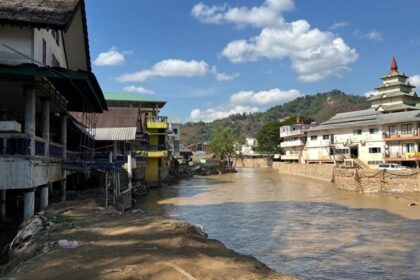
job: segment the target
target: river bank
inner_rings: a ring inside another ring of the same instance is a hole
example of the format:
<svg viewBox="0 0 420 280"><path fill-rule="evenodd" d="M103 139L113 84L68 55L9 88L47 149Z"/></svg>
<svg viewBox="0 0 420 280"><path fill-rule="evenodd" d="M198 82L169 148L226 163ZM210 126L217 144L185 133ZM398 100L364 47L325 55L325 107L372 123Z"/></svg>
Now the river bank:
<svg viewBox="0 0 420 280"><path fill-rule="evenodd" d="M80 200L52 205L42 216L54 223L57 227L51 230L42 232L28 249L37 254L25 261L18 258L9 263L10 270L6 277L22 279L178 279L293 279L276 273L252 257L240 255L224 246L221 242L205 237L199 229L185 222L153 214L137 209L123 214L100 206L92 200ZM62 248L56 245L50 248L48 244L56 244L60 240L77 241L77 248Z"/></svg>

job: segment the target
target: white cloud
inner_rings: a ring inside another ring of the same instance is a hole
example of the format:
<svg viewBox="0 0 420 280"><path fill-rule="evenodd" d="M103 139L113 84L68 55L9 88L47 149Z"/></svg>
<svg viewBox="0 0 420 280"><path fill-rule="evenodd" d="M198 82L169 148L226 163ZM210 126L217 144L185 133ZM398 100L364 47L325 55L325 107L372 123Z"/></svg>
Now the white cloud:
<svg viewBox="0 0 420 280"><path fill-rule="evenodd" d="M412 76L410 79L409 77L409 81L413 86L417 87L420 87L420 75L416 75Z"/></svg>
<svg viewBox="0 0 420 280"><path fill-rule="evenodd" d="M203 110L196 108L190 112L190 121L212 121L216 119L228 117L230 115L240 113L254 113L260 111L265 106L270 105L272 106L282 104L301 96L300 92L294 89L285 91L276 88L270 90L254 92L255 91L242 91L232 94L227 102Z"/></svg>
<svg viewBox="0 0 420 280"><path fill-rule="evenodd" d="M379 41L383 39L382 36L381 32L378 31L374 29L372 30L365 35L367 39L374 41Z"/></svg>
<svg viewBox="0 0 420 280"><path fill-rule="evenodd" d="M306 20L299 20L288 23L281 14L294 8L293 0L265 0L261 6L248 8L244 7L234 8L226 4L221 6L207 6L201 3L193 7L192 15L205 23L219 24L230 23L240 26L250 25L261 28L260 34L247 40L243 39L230 42L222 51L222 55L234 63L239 63L255 61L262 59L282 59L287 58L291 59L292 67L298 74L299 79L304 82L315 82L333 76L338 76L350 70L349 65L355 62L358 58L356 50L349 47L342 38L330 32L325 32L311 26Z"/></svg>
<svg viewBox="0 0 420 280"><path fill-rule="evenodd" d="M206 75L209 70L209 67L207 63L203 61L198 61L194 60L188 61L177 59L170 59L157 62L152 68L133 73L128 73L121 76L116 79L120 82L142 82L147 80L153 77L185 77L202 76Z"/></svg>
<svg viewBox="0 0 420 280"><path fill-rule="evenodd" d="M96 59L94 60L94 64L97 66L112 66L121 65L125 63L125 58L124 54L120 52L114 47L109 50L110 51L100 53Z"/></svg>
<svg viewBox="0 0 420 280"><path fill-rule="evenodd" d="M342 21L338 22L333 22L335 23L328 28L332 30L336 29L341 28L348 26L349 26L349 23L347 22Z"/></svg>
<svg viewBox="0 0 420 280"><path fill-rule="evenodd" d="M228 81L233 80L239 77L240 75L240 73L235 73L230 75L226 73L222 72L218 72L217 68L214 65L212 68L212 72L215 77L218 81Z"/></svg>
<svg viewBox="0 0 420 280"><path fill-rule="evenodd" d="M337 76L349 70L348 65L356 61L358 57L356 50L350 48L342 39L329 32L323 32L318 29L311 29L309 23L304 20L300 20L286 24L284 28L264 28L259 35L248 40L241 40L230 42L221 53L234 63L237 63L260 60L261 58L276 59L290 58L292 64L292 68L298 73L300 81L309 82L313 82L321 80L331 76Z"/></svg>
<svg viewBox="0 0 420 280"><path fill-rule="evenodd" d="M208 6L202 3L197 4L192 8L191 15L204 23L219 24L228 23L232 23L241 27L248 25L256 27L273 26L283 25L284 21L281 15L283 12L292 10L294 8L294 4L292 0L265 0L261 6L248 8L249 7L232 7L227 4L216 6Z"/></svg>
<svg viewBox="0 0 420 280"><path fill-rule="evenodd" d="M125 91L137 93L146 94L153 94L155 93L151 90L147 89L143 87L129 86L123 88Z"/></svg>

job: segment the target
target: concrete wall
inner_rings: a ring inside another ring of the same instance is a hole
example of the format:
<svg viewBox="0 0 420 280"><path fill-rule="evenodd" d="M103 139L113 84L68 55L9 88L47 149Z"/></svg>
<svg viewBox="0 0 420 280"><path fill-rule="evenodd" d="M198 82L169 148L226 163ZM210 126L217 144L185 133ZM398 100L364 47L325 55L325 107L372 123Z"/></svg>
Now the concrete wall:
<svg viewBox="0 0 420 280"><path fill-rule="evenodd" d="M274 162L273 167L274 168L278 169L279 172L284 174L301 176L306 177L323 180L326 181L331 182L334 168L333 164L302 164L292 163L278 162Z"/></svg>
<svg viewBox="0 0 420 280"><path fill-rule="evenodd" d="M272 161L266 158L245 158L243 159L238 159L236 163L236 168L271 168L272 164L271 166Z"/></svg>
<svg viewBox="0 0 420 280"><path fill-rule="evenodd" d="M420 192L420 171L412 170L400 170L386 171L372 170L350 169L344 169L336 168L334 171L334 181L337 188L354 191L365 192Z"/></svg>

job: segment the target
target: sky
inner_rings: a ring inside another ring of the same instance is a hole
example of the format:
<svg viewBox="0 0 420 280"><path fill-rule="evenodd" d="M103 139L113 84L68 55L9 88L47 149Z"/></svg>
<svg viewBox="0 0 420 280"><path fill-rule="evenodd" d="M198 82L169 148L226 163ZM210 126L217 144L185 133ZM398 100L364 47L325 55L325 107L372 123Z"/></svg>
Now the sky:
<svg viewBox="0 0 420 280"><path fill-rule="evenodd" d="M160 114L186 121L210 121L236 113L262 112L269 108L292 100L298 97L338 89L350 94L361 95L371 94L380 83L379 78L387 74L392 57L396 57L400 71L410 76L412 84L420 87L420 1L402 0L334 0L236 0L232 1L206 0L155 0L151 1L125 0L86 0L91 57L94 71L104 92L130 92L168 102Z"/></svg>

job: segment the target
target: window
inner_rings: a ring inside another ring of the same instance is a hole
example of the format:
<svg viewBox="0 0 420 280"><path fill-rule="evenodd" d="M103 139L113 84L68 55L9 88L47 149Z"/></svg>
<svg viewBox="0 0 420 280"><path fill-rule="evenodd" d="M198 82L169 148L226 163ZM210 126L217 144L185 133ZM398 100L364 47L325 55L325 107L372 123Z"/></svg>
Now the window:
<svg viewBox="0 0 420 280"><path fill-rule="evenodd" d="M174 128L176 129L173 129L174 134L178 134L178 129Z"/></svg>
<svg viewBox="0 0 420 280"><path fill-rule="evenodd" d="M389 135L396 135L396 125L389 125Z"/></svg>
<svg viewBox="0 0 420 280"><path fill-rule="evenodd" d="M329 140L330 139L329 135L323 135L323 140Z"/></svg>
<svg viewBox="0 0 420 280"><path fill-rule="evenodd" d="M369 130L369 134L378 134L379 130L378 128L370 128Z"/></svg>
<svg viewBox="0 0 420 280"><path fill-rule="evenodd" d="M369 153L381 153L381 148L379 147L371 147L373 148L369 148Z"/></svg>
<svg viewBox="0 0 420 280"><path fill-rule="evenodd" d="M380 168L382 166L383 167L382 163L384 162L382 161L368 161L368 165L380 165Z"/></svg>
<svg viewBox="0 0 420 280"><path fill-rule="evenodd" d="M402 124L401 127L401 134L411 134L412 132L412 124Z"/></svg>
<svg viewBox="0 0 420 280"><path fill-rule="evenodd" d="M414 147L414 143L404 143L403 145L402 143L403 153L406 153L415 152Z"/></svg>
<svg viewBox="0 0 420 280"><path fill-rule="evenodd" d="M51 30L52 37L54 38L57 45L59 46L60 37L59 33L60 35L59 31L55 30Z"/></svg>
<svg viewBox="0 0 420 280"><path fill-rule="evenodd" d="M354 131L353 129L353 134L354 136L361 135L362 134L362 130L360 129L355 129Z"/></svg>
<svg viewBox="0 0 420 280"><path fill-rule="evenodd" d="M46 64L46 42L43 38L42 43L42 62L45 66Z"/></svg>
<svg viewBox="0 0 420 280"><path fill-rule="evenodd" d="M318 135L312 135L314 136L310 136L310 140L312 141L316 141L318 137L316 136Z"/></svg>
<svg viewBox="0 0 420 280"><path fill-rule="evenodd" d="M55 67L59 67L60 65L59 61L57 60L54 54L52 54L52 66Z"/></svg>

